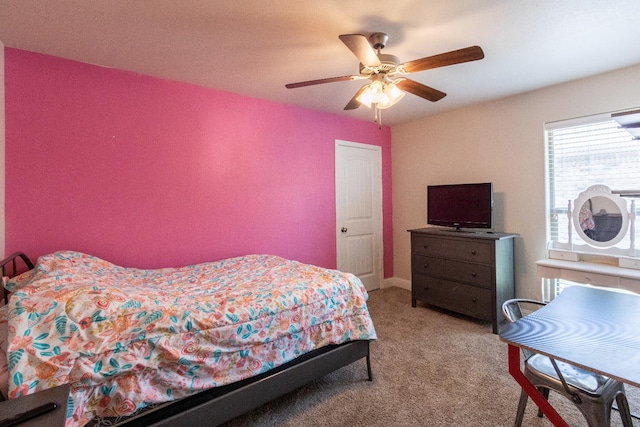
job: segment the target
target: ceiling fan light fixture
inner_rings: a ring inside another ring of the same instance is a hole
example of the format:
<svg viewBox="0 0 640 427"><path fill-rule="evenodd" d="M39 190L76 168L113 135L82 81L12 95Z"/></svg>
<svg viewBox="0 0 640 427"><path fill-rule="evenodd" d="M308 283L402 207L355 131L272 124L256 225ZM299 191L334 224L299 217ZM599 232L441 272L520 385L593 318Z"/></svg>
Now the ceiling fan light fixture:
<svg viewBox="0 0 640 427"><path fill-rule="evenodd" d="M383 100L386 96L383 91L383 84L378 80L376 80L371 83L367 84L362 92L356 99L359 102L369 108L371 107L371 104L376 104Z"/></svg>
<svg viewBox="0 0 640 427"><path fill-rule="evenodd" d="M400 89L393 83L387 83L383 90L385 97L382 101L378 103L378 108L385 109L390 107L394 105L401 100L405 96L405 92Z"/></svg>
<svg viewBox="0 0 640 427"><path fill-rule="evenodd" d="M392 82L381 82L380 80L376 80L365 86L361 94L355 99L369 109L373 103L379 109L385 109L394 105L404 97L405 92L401 90Z"/></svg>
<svg viewBox="0 0 640 427"><path fill-rule="evenodd" d="M371 84L367 84L363 89L363 91L356 98L357 101L368 108L371 108L371 104L373 100L373 92L371 88Z"/></svg>

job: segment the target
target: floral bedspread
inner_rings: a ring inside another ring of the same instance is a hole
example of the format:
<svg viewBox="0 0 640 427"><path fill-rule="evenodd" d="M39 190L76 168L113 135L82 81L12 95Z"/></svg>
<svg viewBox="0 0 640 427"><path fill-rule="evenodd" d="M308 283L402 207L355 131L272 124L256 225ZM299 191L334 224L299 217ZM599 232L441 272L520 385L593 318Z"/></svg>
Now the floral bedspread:
<svg viewBox="0 0 640 427"><path fill-rule="evenodd" d="M35 268L8 282L5 286L13 292L2 326L7 327L8 391L11 399L70 382L72 386L67 417L67 426L83 425L96 416L105 417L128 415L149 404L181 398L202 390L244 379L274 368L316 348L358 339L375 340L376 335L366 304L367 294L360 280L353 275L266 255L252 255L179 268L147 270L120 267L98 258L78 252L64 251L40 257Z"/></svg>

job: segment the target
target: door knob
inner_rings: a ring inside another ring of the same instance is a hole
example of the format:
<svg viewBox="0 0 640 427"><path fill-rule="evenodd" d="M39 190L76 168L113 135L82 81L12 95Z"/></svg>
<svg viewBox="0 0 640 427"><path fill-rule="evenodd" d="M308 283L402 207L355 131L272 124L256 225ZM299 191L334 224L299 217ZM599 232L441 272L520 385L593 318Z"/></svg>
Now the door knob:
<svg viewBox="0 0 640 427"><path fill-rule="evenodd" d="M346 227L342 227L341 230L342 233L346 233L347 232L347 228Z"/></svg>

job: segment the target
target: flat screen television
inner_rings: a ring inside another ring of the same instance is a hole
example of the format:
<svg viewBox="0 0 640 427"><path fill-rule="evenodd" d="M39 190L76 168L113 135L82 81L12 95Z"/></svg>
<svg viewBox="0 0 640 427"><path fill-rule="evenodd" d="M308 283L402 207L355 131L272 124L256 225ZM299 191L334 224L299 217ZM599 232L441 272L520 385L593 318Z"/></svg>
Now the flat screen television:
<svg viewBox="0 0 640 427"><path fill-rule="evenodd" d="M427 222L432 225L454 227L459 230L463 228L470 228L491 229L493 225L493 188L492 183L470 183L468 184L429 185L427 189Z"/></svg>

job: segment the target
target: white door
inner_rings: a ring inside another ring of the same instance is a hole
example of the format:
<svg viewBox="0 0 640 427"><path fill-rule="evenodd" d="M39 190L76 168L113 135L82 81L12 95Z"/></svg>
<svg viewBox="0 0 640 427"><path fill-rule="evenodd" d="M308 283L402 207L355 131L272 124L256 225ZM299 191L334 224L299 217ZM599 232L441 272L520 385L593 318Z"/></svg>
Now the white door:
<svg viewBox="0 0 640 427"><path fill-rule="evenodd" d="M380 289L383 277L382 258L382 166L381 147L336 140L336 188L337 266L339 270L355 274L362 280L367 290Z"/></svg>

